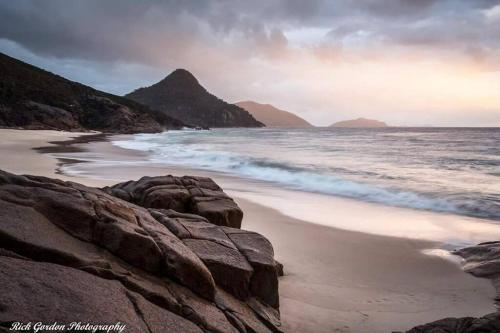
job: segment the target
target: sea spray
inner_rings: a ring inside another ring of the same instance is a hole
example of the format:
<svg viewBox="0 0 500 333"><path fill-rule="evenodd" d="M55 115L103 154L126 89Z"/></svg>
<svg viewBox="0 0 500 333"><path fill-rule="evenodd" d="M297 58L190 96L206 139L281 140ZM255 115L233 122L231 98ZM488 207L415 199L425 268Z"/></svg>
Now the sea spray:
<svg viewBox="0 0 500 333"><path fill-rule="evenodd" d="M128 140L113 141L116 146L148 152L150 161L169 165L222 172L246 178L264 181L292 189L346 197L375 203L500 220L500 129L395 129L220 129L208 131L173 131L157 134L139 134Z"/></svg>

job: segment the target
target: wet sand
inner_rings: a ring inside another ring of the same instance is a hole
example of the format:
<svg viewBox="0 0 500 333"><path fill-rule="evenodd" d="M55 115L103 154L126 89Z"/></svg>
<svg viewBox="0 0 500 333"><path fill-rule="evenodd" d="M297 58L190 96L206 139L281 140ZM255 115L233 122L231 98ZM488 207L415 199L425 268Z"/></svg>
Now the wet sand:
<svg viewBox="0 0 500 333"><path fill-rule="evenodd" d="M258 195L253 190L254 184L225 175L192 170L169 168L153 163L144 164L145 154L118 148L107 142L94 142L80 145L84 149L73 152L53 152L45 155L35 151L34 147L47 146L47 142L72 138L76 133L44 131L18 131L1 129L0 134L0 152L4 158L0 159L0 168L11 172L37 174L81 182L90 186L101 186L146 175L156 175L170 173L178 175L197 173L212 176L234 197L245 213L243 228L258 231L270 239L275 249L277 259L285 265L285 276L280 279L280 297L282 318L286 332L380 332L403 331L415 325L450 316L475 316L494 311L493 300L495 292L489 281L475 278L463 272L457 263L439 257L422 254L422 250L440 248L442 243L416 239L389 237L333 228L299 220L283 214L277 210L243 199ZM365 209L353 211L349 206L342 212L342 205L338 205L339 212L331 219L338 219L355 213L370 220L370 206ZM68 170L55 157L73 160L80 158L94 161L90 163L70 165L71 176L59 174ZM242 188L246 188L249 195L243 195ZM290 209L294 209L294 203L290 202ZM101 162L104 156L108 162Z"/></svg>

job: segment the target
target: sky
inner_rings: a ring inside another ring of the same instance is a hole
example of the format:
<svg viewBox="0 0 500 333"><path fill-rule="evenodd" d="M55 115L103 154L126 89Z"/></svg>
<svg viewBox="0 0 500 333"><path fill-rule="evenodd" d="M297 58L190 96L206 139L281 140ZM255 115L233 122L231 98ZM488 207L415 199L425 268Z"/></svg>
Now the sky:
<svg viewBox="0 0 500 333"><path fill-rule="evenodd" d="M229 102L248 100L270 104L295 113L318 126L326 126L337 121L361 117L377 119L399 126L500 126L500 0L307 0L199 1L67 0L0 0L0 51L58 74L101 90L121 95L158 81L177 68L184 68L193 73L204 87L217 96Z"/></svg>

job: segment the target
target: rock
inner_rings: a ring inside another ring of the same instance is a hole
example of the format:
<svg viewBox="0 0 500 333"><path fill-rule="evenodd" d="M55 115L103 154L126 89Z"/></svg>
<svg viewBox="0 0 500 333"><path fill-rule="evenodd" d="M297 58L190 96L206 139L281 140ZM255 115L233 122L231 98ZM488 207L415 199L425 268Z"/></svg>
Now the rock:
<svg viewBox="0 0 500 333"><path fill-rule="evenodd" d="M181 214L171 210L149 209L153 216L168 228L199 256L211 272L217 284L233 295L244 300L250 295L258 296L264 303L279 309L278 282L279 265L274 259L274 253L271 243L261 235L239 229L219 226L210 223L203 217L191 214Z"/></svg>
<svg viewBox="0 0 500 333"><path fill-rule="evenodd" d="M236 326L244 326L248 332L281 332L280 326L272 326L270 323L259 318L255 311L246 303L239 300L224 292L217 292L215 303L227 314L229 314L228 318ZM279 317L275 319L279 322Z"/></svg>
<svg viewBox="0 0 500 333"><path fill-rule="evenodd" d="M261 318L267 326L274 330L276 329L280 330L281 326L280 315L279 311L275 308L263 303L257 298L251 298L247 303L257 314L259 318Z"/></svg>
<svg viewBox="0 0 500 333"><path fill-rule="evenodd" d="M453 254L460 256L465 259L463 267L465 271L475 276L485 278L490 278L497 292L497 303L500 299L500 242L489 242L453 251ZM475 333L500 332L500 312L495 312L479 318L468 317L460 318L447 318L419 326L407 331L407 333Z"/></svg>
<svg viewBox="0 0 500 333"><path fill-rule="evenodd" d="M167 332L203 333L203 330L193 323L181 317L163 309L147 301L139 295L131 293L128 294L130 300L133 304L136 311L141 317L144 322L147 326L148 332L158 332L160 333Z"/></svg>
<svg viewBox="0 0 500 333"><path fill-rule="evenodd" d="M447 318L413 328L406 333L489 333L500 332L500 312L495 312L480 318L465 317L463 318Z"/></svg>
<svg viewBox="0 0 500 333"><path fill-rule="evenodd" d="M276 269L279 277L280 275L280 277L284 276L284 268L283 264L279 263L281 262L276 261Z"/></svg>
<svg viewBox="0 0 500 333"><path fill-rule="evenodd" d="M243 255L239 251L208 240L196 239L183 239L184 243L195 253L199 256L211 272L214 279L218 285L240 299L245 300L249 295L250 280L254 272Z"/></svg>
<svg viewBox="0 0 500 333"><path fill-rule="evenodd" d="M500 242L488 242L486 243L482 243L475 246L468 247L454 251L453 253L462 257L465 261L463 267L465 271L475 276L485 278L490 278L497 292L496 301L500 303Z"/></svg>
<svg viewBox="0 0 500 333"><path fill-rule="evenodd" d="M241 222L243 217L243 213L240 208L236 205L232 199L212 197L203 197L197 196L192 198L191 205L192 212L205 217L211 222L215 224L237 228L241 228Z"/></svg>
<svg viewBox="0 0 500 333"><path fill-rule="evenodd" d="M162 332L166 331L195 332L280 332L279 312L265 303L260 295L252 295L251 284L254 269L248 259L227 234L233 229L210 224L204 217L170 210L146 209L108 194L100 190L75 183L34 176L17 176L0 170L0 296L0 329L13 320L71 321L112 322L120 321L127 324L127 332ZM267 247L260 252L270 253ZM216 183L210 185L215 192ZM227 294L221 287L232 292Z"/></svg>
<svg viewBox="0 0 500 333"><path fill-rule="evenodd" d="M7 223L13 219L18 220L17 225L28 219L25 215L30 214L32 219L47 219L76 238L101 246L122 259L149 272L156 273L160 272L177 279L209 299L214 297L214 283L208 270L198 257L165 227L159 223L143 208L135 206L106 194L101 191L73 183L66 183L42 177L26 176L16 176L2 173L0 180L0 199L4 199L0 204L3 209L10 212L5 218ZM13 205L14 199L19 205Z"/></svg>
<svg viewBox="0 0 500 333"><path fill-rule="evenodd" d="M464 269L474 275L480 277L488 277L498 275L500 275L500 242L488 242L486 243L482 243L478 245L465 248L454 251L454 254L458 255L465 259Z"/></svg>
<svg viewBox="0 0 500 333"><path fill-rule="evenodd" d="M155 241L162 252L164 263L164 269L167 275L178 279L180 282L201 295L209 299L213 299L215 290L215 283L213 277L202 262L203 258L197 253L189 249L180 239L175 236L164 226L156 222L154 218L150 217L149 219L138 220L140 224Z"/></svg>
<svg viewBox="0 0 500 333"><path fill-rule="evenodd" d="M54 264L34 262L0 256L0 321L4 327L5 323L18 322L40 322L48 324L55 322L68 325L75 321L96 324L125 324L127 332L163 332L168 331L202 333L199 327L187 320L146 301L143 297L127 290L117 281L103 279L81 271Z"/></svg>
<svg viewBox="0 0 500 333"><path fill-rule="evenodd" d="M27 101L24 105L27 111L33 114L34 120L51 128L57 128L63 130L69 131L73 129L78 129L80 125L71 112L57 107L51 106L44 104L31 101Z"/></svg>
<svg viewBox="0 0 500 333"><path fill-rule="evenodd" d="M235 327L228 318L228 313L218 306L214 306L214 303L208 302L207 300L197 297L188 290L187 289L174 285L169 288L178 296L178 300L182 305L182 312L185 317L197 323L201 327L207 331L224 333L231 332L242 332ZM256 313L248 314L252 319L256 318ZM222 291L217 291L216 295L217 295Z"/></svg>
<svg viewBox="0 0 500 333"><path fill-rule="evenodd" d="M274 258L274 252L271 243L261 235L256 233L242 230L227 228L224 229L228 236L242 254L246 257L248 261L254 269L254 273L251 280L250 289L252 294L258 297L268 304L275 308L279 308L278 281L278 273L277 264Z"/></svg>
<svg viewBox="0 0 500 333"><path fill-rule="evenodd" d="M191 221L181 220L182 225L189 233L189 238L207 240L216 243L234 250L238 250L234 243L229 238L221 227L214 225L210 223L198 221Z"/></svg>
<svg viewBox="0 0 500 333"><path fill-rule="evenodd" d="M181 214L172 210L156 209L149 209L149 211L154 218L159 222L169 229L175 236L181 239L192 237L188 230L184 227L182 223L178 222L181 218L176 217ZM201 216L199 219L203 219L205 221ZM169 217L174 215L175 217ZM187 215L186 213L182 215Z"/></svg>
<svg viewBox="0 0 500 333"><path fill-rule="evenodd" d="M137 181L130 181L109 187L105 187L103 190L112 195L147 208L167 209L171 209L181 213L189 213L202 216L214 224L239 228L243 217L243 213L236 203L222 191L222 189L209 178L199 177L176 177L170 176L152 177L143 177Z"/></svg>

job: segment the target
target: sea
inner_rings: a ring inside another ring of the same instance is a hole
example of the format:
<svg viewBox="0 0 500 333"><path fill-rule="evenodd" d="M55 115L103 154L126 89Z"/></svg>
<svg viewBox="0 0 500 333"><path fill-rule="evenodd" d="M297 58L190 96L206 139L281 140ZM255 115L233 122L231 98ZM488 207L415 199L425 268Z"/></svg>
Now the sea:
<svg viewBox="0 0 500 333"><path fill-rule="evenodd" d="M150 162L174 166L218 172L249 180L257 180L283 189L346 198L384 205L473 217L500 222L500 128L375 128L371 129L329 128L282 129L276 128L232 128L226 129L169 131L157 134L138 134L123 140L116 140L112 143L119 147L147 152Z"/></svg>

